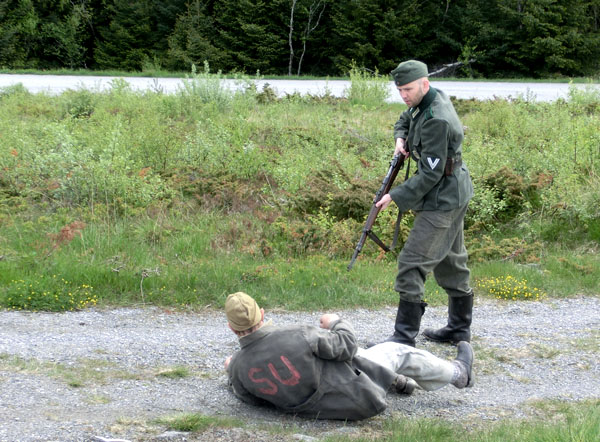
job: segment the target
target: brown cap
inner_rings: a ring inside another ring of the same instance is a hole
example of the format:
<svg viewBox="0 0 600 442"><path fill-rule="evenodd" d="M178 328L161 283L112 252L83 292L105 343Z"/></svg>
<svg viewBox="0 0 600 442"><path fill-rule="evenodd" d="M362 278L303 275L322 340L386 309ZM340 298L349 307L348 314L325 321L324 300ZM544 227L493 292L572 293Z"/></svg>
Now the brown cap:
<svg viewBox="0 0 600 442"><path fill-rule="evenodd" d="M407 84L420 78L427 77L428 73L427 65L426 64L416 60L409 60L401 63L391 72L391 76L392 75L397 86L401 86Z"/></svg>
<svg viewBox="0 0 600 442"><path fill-rule="evenodd" d="M245 293L241 292L237 292L229 295L226 300L225 305L225 310L228 321L232 329L236 331L244 331L251 328L259 323L262 318L262 314L258 305L254 299Z"/></svg>

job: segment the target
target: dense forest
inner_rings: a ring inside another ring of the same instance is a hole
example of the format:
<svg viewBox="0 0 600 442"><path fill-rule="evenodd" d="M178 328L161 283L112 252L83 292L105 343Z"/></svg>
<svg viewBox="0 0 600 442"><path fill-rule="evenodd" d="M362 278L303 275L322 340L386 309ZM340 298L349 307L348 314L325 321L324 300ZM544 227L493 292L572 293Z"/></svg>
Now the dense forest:
<svg viewBox="0 0 600 442"><path fill-rule="evenodd" d="M433 70L450 63L463 62L453 75L494 78L513 77L597 76L600 69L600 0L240 0L0 0L0 68L9 69L83 69L139 71L150 70L189 71L192 64L201 65L206 59L213 70L271 75L346 75L351 64L387 73L402 59L415 58L427 62Z"/></svg>

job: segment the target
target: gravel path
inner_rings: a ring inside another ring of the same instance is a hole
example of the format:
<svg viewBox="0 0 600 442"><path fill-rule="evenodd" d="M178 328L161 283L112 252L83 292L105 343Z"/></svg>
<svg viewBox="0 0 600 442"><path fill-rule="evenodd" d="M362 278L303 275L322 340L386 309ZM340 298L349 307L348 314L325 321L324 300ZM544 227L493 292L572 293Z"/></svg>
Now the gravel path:
<svg viewBox="0 0 600 442"><path fill-rule="evenodd" d="M409 398L388 394L388 409L380 416L357 423L311 421L245 405L226 389L223 360L237 349L237 340L225 324L223 314L218 312L178 313L159 308L136 308L109 310L93 310L57 314L0 311L0 441L96 441L119 439L132 441L193 440L229 441L236 440L313 440L327 434L364 434L377 431L385 419L391 417L436 417L456 421L469 417L470 425L512 417L526 417L530 414L532 400L556 398L570 401L600 397L600 297L581 297L575 299L512 303L476 300L473 330L476 361L476 384L472 389L458 390L449 386L435 392L418 391ZM267 423L286 430L274 435L261 428L209 429L201 435L171 432L156 420L181 413L194 413L236 417L248 423ZM396 309L390 308L378 311L362 310L337 312L355 325L361 343L386 337L390 333ZM275 323L300 322L317 324L321 313L266 313ZM446 314L445 307L427 308L421 327L444 325ZM417 345L445 358L453 359L454 347L419 340ZM187 368L187 376L177 377L183 368Z"/></svg>

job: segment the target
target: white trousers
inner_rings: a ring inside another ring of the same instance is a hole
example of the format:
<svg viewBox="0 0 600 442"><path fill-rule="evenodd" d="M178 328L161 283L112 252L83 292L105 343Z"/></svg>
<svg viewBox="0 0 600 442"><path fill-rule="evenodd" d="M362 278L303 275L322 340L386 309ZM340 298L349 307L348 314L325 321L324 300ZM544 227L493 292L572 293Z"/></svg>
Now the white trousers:
<svg viewBox="0 0 600 442"><path fill-rule="evenodd" d="M357 355L363 357L388 368L399 374L401 374L414 379L421 388L427 391L431 391L436 390L450 383L454 375L454 363L437 357L430 352L399 343L391 342L383 342L367 349L359 348Z"/></svg>

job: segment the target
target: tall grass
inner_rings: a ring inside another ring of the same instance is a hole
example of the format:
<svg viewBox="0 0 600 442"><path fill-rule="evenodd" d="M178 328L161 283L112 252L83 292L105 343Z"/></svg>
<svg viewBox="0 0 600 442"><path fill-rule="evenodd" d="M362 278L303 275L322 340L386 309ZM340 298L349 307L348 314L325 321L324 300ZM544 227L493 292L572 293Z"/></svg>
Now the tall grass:
<svg viewBox="0 0 600 442"><path fill-rule="evenodd" d="M372 72L368 71L353 64L350 71L350 78L351 84L347 93L350 103L354 105L360 105L368 107L377 107L383 105L385 101L390 96L390 79L388 75L380 75L378 71Z"/></svg>

